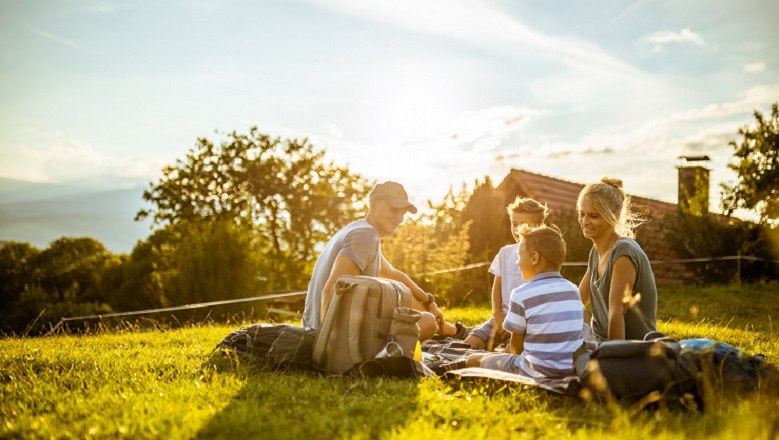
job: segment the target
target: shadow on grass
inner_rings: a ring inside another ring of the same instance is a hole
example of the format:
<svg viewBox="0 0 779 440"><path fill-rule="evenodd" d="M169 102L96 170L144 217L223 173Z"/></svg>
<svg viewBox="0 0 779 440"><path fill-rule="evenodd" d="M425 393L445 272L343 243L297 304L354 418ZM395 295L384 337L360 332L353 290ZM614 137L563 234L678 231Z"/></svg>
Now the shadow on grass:
<svg viewBox="0 0 779 440"><path fill-rule="evenodd" d="M406 424L407 420L417 408L418 390L416 381L378 378L329 378L314 372L293 370L276 370L264 364L238 362L216 352L209 361L223 374L234 374L245 383L240 391L234 395L231 401L200 430L195 437L204 439L221 438L241 439L248 438L282 439L289 438L321 439L340 438L376 438Z"/></svg>

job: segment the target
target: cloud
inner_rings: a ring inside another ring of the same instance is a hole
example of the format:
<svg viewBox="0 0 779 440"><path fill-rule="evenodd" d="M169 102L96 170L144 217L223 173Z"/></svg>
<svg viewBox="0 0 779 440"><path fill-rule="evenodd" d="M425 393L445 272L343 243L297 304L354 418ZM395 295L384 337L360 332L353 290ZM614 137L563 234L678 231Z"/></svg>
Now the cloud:
<svg viewBox="0 0 779 440"><path fill-rule="evenodd" d="M717 103L646 120L642 124L611 128L590 133L576 141L562 141L555 139L528 138L515 144L508 143L507 152L499 152L493 156L496 164L542 170L558 170L556 175L567 172L573 176L584 175L587 171L617 163L629 163L633 160L655 162L671 169L677 156L685 154L709 154L719 164L726 163L731 152L729 142L737 137L737 129L746 121L753 110L762 108L779 98L779 84L754 87L744 91L733 101Z"/></svg>
<svg viewBox="0 0 779 440"><path fill-rule="evenodd" d="M766 64L762 62L753 62L755 63L750 63L743 66L743 71L747 73L760 73L765 72L766 68Z"/></svg>
<svg viewBox="0 0 779 440"><path fill-rule="evenodd" d="M674 114L669 117L670 122L679 122L721 118L745 113L749 113L768 103L779 100L779 84L772 84L753 87L742 92L740 98L734 101L720 103L710 104L700 108Z"/></svg>
<svg viewBox="0 0 779 440"><path fill-rule="evenodd" d="M703 37L689 28L685 28L678 32L668 30L658 31L647 37L647 41L656 45L656 47L671 43L687 43L699 46L706 46Z"/></svg>
<svg viewBox="0 0 779 440"><path fill-rule="evenodd" d="M460 113L450 124L446 129L451 131L449 138L464 142L475 142L486 137L500 136L521 131L530 123L533 118L544 113L543 111L526 107L517 107L516 106L497 106L474 111Z"/></svg>
<svg viewBox="0 0 779 440"><path fill-rule="evenodd" d="M333 123L323 123L323 127L329 136L335 139L342 139L344 136L344 131L337 125Z"/></svg>
<svg viewBox="0 0 779 440"><path fill-rule="evenodd" d="M97 151L91 145L72 139L64 139L47 148L35 148L27 146L20 147L14 162L24 164L13 169L1 169L4 176L26 180L44 182L61 183L100 177L114 178L118 184L146 182L151 179L156 178L164 164L163 160L156 158L132 158L126 159L107 156Z"/></svg>
<svg viewBox="0 0 779 440"><path fill-rule="evenodd" d="M720 124L720 125L709 127L696 133L675 140L674 143L679 146L679 154L683 154L690 153L694 154L705 153L711 153L724 150L730 151L729 142L736 138L736 132L732 124Z"/></svg>
<svg viewBox="0 0 779 440"><path fill-rule="evenodd" d="M542 156L547 159L559 159L574 155L586 157L590 156L603 155L608 155L613 154L616 152L614 148L610 146L596 148L590 147L583 150L566 150L551 152Z"/></svg>
<svg viewBox="0 0 779 440"><path fill-rule="evenodd" d="M485 1L465 1L435 0L423 2L389 2L377 0L321 0L323 4L344 13L393 26L413 32L456 40L510 53L522 53L517 49L526 49L553 62L566 64L578 68L631 76L641 75L637 69L589 42L577 39L546 35L531 28Z"/></svg>
<svg viewBox="0 0 779 440"><path fill-rule="evenodd" d="M45 39L76 49L82 51L86 49L79 44L71 40L66 39L52 34L41 30L36 29L28 25L24 25L25 29L34 34Z"/></svg>

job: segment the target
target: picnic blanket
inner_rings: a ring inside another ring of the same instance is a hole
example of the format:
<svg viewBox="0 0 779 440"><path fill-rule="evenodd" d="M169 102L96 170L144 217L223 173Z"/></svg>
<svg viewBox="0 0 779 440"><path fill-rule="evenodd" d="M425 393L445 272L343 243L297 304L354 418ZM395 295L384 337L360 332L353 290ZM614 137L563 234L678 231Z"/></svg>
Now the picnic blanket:
<svg viewBox="0 0 779 440"><path fill-rule="evenodd" d="M443 377L462 379L499 381L517 383L543 389L555 393L568 396L577 396L580 389L580 383L578 377L574 376L570 376L562 379L536 379L521 375L496 370L477 367L470 367L446 372Z"/></svg>
<svg viewBox="0 0 779 440"><path fill-rule="evenodd" d="M579 378L573 375L562 379L536 379L527 376L478 367L465 368L468 355L478 353L488 353L487 351L475 349L459 340L449 338L440 340L429 340L422 343L423 363L438 375L450 379L485 380L511 382L540 388L554 393L566 395L577 395L579 388Z"/></svg>
<svg viewBox="0 0 779 440"><path fill-rule="evenodd" d="M440 340L430 340L422 343L422 363L410 358L392 358L372 359L357 365L344 374L348 376L382 376L415 378L437 376L452 380L481 380L517 383L542 389L558 394L575 396L581 388L592 385L583 380L590 368L579 368L580 377L574 376L561 379L536 378L481 368L466 368L467 357L471 354L487 352L474 349L460 340L447 338ZM662 335L654 334L652 339L672 343L674 357L680 357L685 370L696 383L704 379L703 373L714 373L714 378L733 391L749 391L756 388L760 379L779 387L779 370L759 355L748 355L733 347L718 341L706 339L690 339L675 341ZM217 345L217 349L226 352L231 352L242 358L261 361L276 368L292 368L319 371L310 360L315 332L289 325L256 324L232 332ZM620 378L608 377L612 374L621 375L621 368L605 368L612 357L619 360L628 359L635 350L627 350L619 356L597 359L602 374L609 383ZM647 367L626 369L632 374L642 379L629 379L628 383L641 384L657 372L654 367L642 372ZM590 355L581 355L576 363L585 366L590 362ZM669 389L664 386L660 390L670 396ZM632 341L614 341L618 346ZM691 392L697 396L703 391L699 389Z"/></svg>

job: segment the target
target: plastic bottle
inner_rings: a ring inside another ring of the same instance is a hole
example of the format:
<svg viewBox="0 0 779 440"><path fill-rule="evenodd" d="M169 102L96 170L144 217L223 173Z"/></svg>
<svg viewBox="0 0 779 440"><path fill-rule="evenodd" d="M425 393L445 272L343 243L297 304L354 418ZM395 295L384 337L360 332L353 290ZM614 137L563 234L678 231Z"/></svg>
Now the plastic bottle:
<svg viewBox="0 0 779 440"><path fill-rule="evenodd" d="M413 356L413 359L417 361L421 362L423 358L422 355L421 345L419 341L417 340Z"/></svg>

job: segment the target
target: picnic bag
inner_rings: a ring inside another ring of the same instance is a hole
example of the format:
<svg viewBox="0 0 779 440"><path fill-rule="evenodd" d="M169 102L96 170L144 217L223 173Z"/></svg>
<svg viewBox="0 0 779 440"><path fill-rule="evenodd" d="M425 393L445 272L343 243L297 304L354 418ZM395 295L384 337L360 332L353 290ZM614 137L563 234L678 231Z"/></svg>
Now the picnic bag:
<svg viewBox="0 0 779 440"><path fill-rule="evenodd" d="M287 324L256 324L233 331L217 345L218 349L234 353L244 359L265 361L277 366L293 366L303 368L308 368L312 367L311 355L314 339L314 331Z"/></svg>
<svg viewBox="0 0 779 440"><path fill-rule="evenodd" d="M638 400L654 392L658 392L661 398L671 399L680 398L687 394L693 396L698 396L694 374L695 367L689 359L679 355L679 343L659 340L611 340L602 343L593 351L582 354L575 361L575 369L583 387L587 388L596 396L602 398L615 398L619 400Z"/></svg>
<svg viewBox="0 0 779 440"><path fill-rule="evenodd" d="M397 308L410 306L412 297L410 290L403 284L393 280L363 276L341 276L336 280L335 290L314 343L312 358L315 365L327 373L341 375L356 365L374 358L390 342L390 332ZM402 335L401 342L406 343L407 337Z"/></svg>

